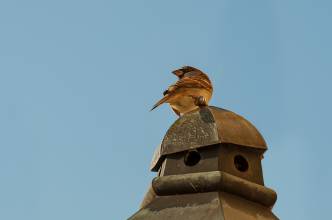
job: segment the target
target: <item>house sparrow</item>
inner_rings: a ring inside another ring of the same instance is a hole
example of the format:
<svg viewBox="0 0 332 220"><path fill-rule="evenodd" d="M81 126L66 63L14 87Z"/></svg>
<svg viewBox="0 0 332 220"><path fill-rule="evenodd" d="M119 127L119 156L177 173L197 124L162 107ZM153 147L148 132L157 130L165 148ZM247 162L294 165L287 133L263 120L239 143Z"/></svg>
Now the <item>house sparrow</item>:
<svg viewBox="0 0 332 220"><path fill-rule="evenodd" d="M164 97L154 105L151 111L156 108L160 105L164 103L169 103L171 107L176 114L180 116L201 106L207 105L212 95L213 89L212 84L207 75L198 69L190 66L186 66L171 72L177 76L178 76L179 80L174 84L168 87L168 89L163 93Z"/></svg>

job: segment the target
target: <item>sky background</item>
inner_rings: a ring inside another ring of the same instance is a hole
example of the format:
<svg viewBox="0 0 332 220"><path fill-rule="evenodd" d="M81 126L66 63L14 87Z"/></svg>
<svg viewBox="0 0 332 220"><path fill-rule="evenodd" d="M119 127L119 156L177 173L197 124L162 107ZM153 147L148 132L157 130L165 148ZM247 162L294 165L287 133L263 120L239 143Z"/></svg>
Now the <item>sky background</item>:
<svg viewBox="0 0 332 220"><path fill-rule="evenodd" d="M165 88L176 80L171 71L184 65L192 65L208 73L215 86L215 92L210 104L229 109L245 117L258 128L267 141L269 148L263 161L265 184L278 192L278 199L273 211L281 219L329 219L331 211L331 186L332 182L331 161L332 148L331 143L332 106L331 99L332 2L320 0L273 1L269 0L163 1L108 1L104 0L86 1L70 0L46 1L0 0L0 219L11 220L101 220L126 219L137 211L149 183L156 174L149 171L149 165L155 148L161 141L169 126L176 120L176 115L165 105L149 113L151 107L161 96Z"/></svg>

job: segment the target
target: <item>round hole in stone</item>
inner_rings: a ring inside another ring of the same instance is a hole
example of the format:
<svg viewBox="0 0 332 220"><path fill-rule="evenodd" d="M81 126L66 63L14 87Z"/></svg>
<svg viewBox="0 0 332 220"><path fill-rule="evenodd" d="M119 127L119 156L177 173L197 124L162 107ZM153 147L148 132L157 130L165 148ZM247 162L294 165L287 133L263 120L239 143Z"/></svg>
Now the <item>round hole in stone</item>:
<svg viewBox="0 0 332 220"><path fill-rule="evenodd" d="M197 164L200 161L201 157L200 153L196 150L190 150L192 151L188 151L184 158L184 161L185 165L189 166L193 166Z"/></svg>
<svg viewBox="0 0 332 220"><path fill-rule="evenodd" d="M249 166L248 161L245 159L246 158L240 155L236 155L234 158L234 164L237 170L242 171L240 172L244 172L248 170Z"/></svg>

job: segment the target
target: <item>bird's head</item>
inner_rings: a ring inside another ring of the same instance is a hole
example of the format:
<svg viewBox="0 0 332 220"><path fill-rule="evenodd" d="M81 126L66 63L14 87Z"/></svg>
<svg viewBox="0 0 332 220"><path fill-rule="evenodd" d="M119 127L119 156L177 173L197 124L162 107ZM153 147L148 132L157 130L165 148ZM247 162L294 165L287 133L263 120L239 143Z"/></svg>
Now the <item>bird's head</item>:
<svg viewBox="0 0 332 220"><path fill-rule="evenodd" d="M182 78L186 73L194 71L199 71L198 69L190 66L185 66L181 68L173 71L171 72L180 78Z"/></svg>

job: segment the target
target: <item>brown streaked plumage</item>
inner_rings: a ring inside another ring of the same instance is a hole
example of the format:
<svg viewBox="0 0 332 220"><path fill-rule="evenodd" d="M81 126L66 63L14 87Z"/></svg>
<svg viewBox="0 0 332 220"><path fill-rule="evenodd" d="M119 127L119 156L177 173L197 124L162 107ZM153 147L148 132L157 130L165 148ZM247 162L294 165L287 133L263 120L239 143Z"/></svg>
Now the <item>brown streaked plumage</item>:
<svg viewBox="0 0 332 220"><path fill-rule="evenodd" d="M207 75L198 69L190 66L186 66L171 72L177 76L178 76L179 80L174 84L168 87L168 89L163 93L164 97L155 104L151 110L155 109L160 105L164 103L169 103L174 112L178 115L184 114L197 108L200 102L201 103L207 104L211 98L213 90L212 84L210 80Z"/></svg>

